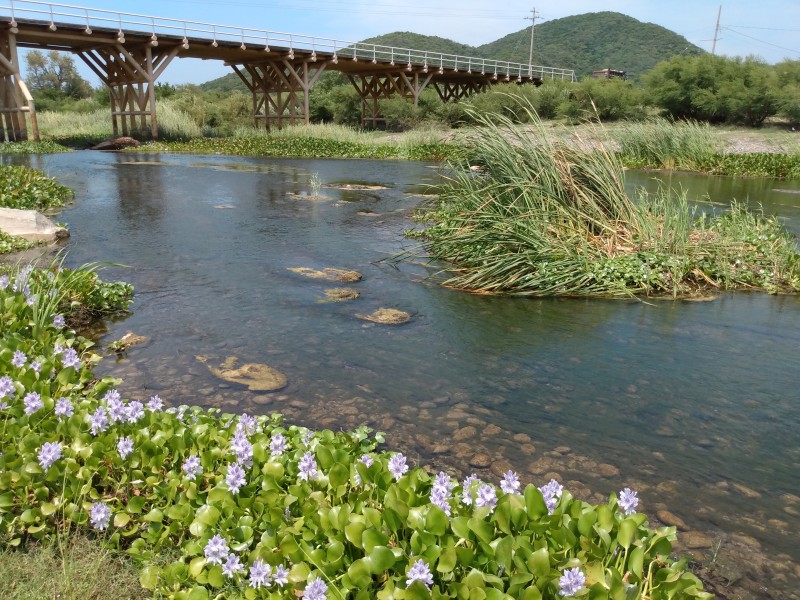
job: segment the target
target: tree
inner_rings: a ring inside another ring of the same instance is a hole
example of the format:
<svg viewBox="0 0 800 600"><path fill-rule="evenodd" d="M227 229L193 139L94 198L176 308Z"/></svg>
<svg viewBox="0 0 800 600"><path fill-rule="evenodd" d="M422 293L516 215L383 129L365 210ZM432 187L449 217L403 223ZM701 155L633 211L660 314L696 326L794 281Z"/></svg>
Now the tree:
<svg viewBox="0 0 800 600"><path fill-rule="evenodd" d="M78 99L90 97L93 92L89 83L79 75L71 56L54 51L50 51L46 54L34 49L26 55L27 71L26 80L32 92L38 92L49 98L56 99L62 99L67 98Z"/></svg>

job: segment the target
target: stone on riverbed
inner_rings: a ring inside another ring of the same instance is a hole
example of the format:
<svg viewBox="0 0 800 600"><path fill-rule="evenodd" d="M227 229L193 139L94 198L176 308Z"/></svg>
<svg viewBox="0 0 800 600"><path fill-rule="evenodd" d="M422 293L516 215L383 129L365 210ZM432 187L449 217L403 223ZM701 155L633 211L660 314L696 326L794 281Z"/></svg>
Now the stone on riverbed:
<svg viewBox="0 0 800 600"><path fill-rule="evenodd" d="M0 208L0 230L9 235L36 242L51 242L68 237L69 233L65 228L57 226L52 220L34 210L28 210L5 208Z"/></svg>
<svg viewBox="0 0 800 600"><path fill-rule="evenodd" d="M306 277L317 279L322 279L330 281L349 282L353 282L361 280L362 276L358 271L340 269L332 268L327 268L320 270L304 267L295 267L293 268L288 268L288 270Z"/></svg>
<svg viewBox="0 0 800 600"><path fill-rule="evenodd" d="M130 137L118 137L103 141L92 147L92 150L119 150L130 147L136 147L140 145L140 142Z"/></svg>
<svg viewBox="0 0 800 600"><path fill-rule="evenodd" d="M200 362L206 364L207 368L217 377L230 382L248 386L251 391L275 391L287 386L287 379L285 375L273 368L265 364L253 363L246 363L236 369L235 365L239 360L235 357L229 357L218 367L208 364L208 356L199 355L195 358Z"/></svg>
<svg viewBox="0 0 800 600"><path fill-rule="evenodd" d="M322 302L342 302L354 300L360 296L359 292L351 288L330 288L325 290L324 290L326 298Z"/></svg>
<svg viewBox="0 0 800 600"><path fill-rule="evenodd" d="M376 323L394 325L406 323L411 320L410 314L396 309L386 308L381 308L370 314L357 313L355 316L360 319L370 321Z"/></svg>

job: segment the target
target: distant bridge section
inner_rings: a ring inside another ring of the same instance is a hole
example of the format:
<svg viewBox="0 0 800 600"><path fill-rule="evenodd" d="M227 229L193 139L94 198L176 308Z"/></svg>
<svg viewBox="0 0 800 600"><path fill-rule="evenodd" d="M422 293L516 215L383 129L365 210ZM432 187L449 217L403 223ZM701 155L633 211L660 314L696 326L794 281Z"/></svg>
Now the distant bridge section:
<svg viewBox="0 0 800 600"><path fill-rule="evenodd" d="M338 71L346 75L362 99L362 125L379 121L378 99L399 95L417 104L422 91L432 85L443 102L458 101L499 82L540 83L546 78L575 80L574 70L562 69L272 31L25 0L0 0L0 114L3 138L10 140L28 139L28 121L34 138L39 139L34 101L22 77L17 49L21 47L72 52L85 62L110 91L113 134L158 138L154 83L175 57L225 61L251 91L255 126L280 127L293 122L309 122L309 90L325 70Z"/></svg>

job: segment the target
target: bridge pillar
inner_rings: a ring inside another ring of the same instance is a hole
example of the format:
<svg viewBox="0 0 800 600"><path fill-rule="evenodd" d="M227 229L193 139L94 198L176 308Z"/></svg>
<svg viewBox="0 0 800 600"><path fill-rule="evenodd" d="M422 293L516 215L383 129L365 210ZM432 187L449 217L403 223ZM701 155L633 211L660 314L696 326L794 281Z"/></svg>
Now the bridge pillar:
<svg viewBox="0 0 800 600"><path fill-rule="evenodd" d="M433 73L418 72L410 73L400 70L401 71L377 74L348 75L349 79L361 98L361 126L365 127L369 121L374 129L376 124L383 119L379 117L378 100L382 98L388 98L395 94L413 100L414 108L418 107L419 98L422 92L431 80Z"/></svg>
<svg viewBox="0 0 800 600"><path fill-rule="evenodd" d="M315 58L305 58L296 60L290 55L284 59L261 61L257 63L230 64L234 71L246 85L252 94L254 124L257 129L262 125L268 130L274 128L281 129L286 124L293 124L297 122L309 124L309 91L325 69L327 62L317 62Z"/></svg>
<svg viewBox="0 0 800 600"><path fill-rule="evenodd" d="M179 51L180 45L169 48L158 48L154 45L158 42L152 41L140 47L126 48L120 43L79 52L77 54L92 70L109 89L112 114L113 131L115 136L138 135L143 138L158 139L158 131L155 96L155 82Z"/></svg>
<svg viewBox="0 0 800 600"><path fill-rule="evenodd" d="M0 36L0 141L18 141L28 139L26 115L29 115L34 141L40 141L34 101L20 73L15 31L13 28L3 31Z"/></svg>

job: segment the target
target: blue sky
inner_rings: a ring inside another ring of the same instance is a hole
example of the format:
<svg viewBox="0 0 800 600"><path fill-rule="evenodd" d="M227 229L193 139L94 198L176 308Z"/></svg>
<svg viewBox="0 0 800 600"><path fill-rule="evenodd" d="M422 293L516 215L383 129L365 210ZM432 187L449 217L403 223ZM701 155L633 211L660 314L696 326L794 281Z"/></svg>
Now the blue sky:
<svg viewBox="0 0 800 600"><path fill-rule="evenodd" d="M510 0L494 3L483 0L275 0L268 2L252 0L118 0L83 0L73 4L101 9L313 35L346 40L357 40L398 30L445 37L471 45L480 45L530 26L529 16L534 5L539 15L537 23L588 12L616 11L646 22L658 24L686 37L691 42L710 51L720 2L703 0L648 1L626 0L607 0L603 2L584 0ZM788 58L800 60L800 1L796 0L723 1L716 53L731 56L757 55L772 63ZM220 63L185 60L175 60L160 79L172 83L200 83L231 72ZM567 68L571 65L547 65ZM26 3L18 2L20 8Z"/></svg>

